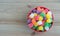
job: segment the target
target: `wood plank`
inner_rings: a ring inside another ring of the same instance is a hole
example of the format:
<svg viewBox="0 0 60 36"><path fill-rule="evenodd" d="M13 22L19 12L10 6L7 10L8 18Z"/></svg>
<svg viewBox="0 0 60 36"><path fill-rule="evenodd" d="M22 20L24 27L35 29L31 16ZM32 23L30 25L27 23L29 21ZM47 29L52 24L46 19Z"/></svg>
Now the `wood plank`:
<svg viewBox="0 0 60 36"><path fill-rule="evenodd" d="M2 3L6 2L4 3L13 3L18 2L16 3L20 2L27 3L25 2L29 3L36 2L34 3L39 2L44 2L42 3L47 2L59 2L60 0L0 0L0 3L4 2Z"/></svg>
<svg viewBox="0 0 60 36"><path fill-rule="evenodd" d="M20 25L25 26L23 25L27 26L27 22L15 21L0 21L0 25ZM60 22L54 22L54 25L52 26L59 26L60 24L59 25Z"/></svg>
<svg viewBox="0 0 60 36"><path fill-rule="evenodd" d="M60 3L0 3L0 20L15 20L26 21L26 16L29 11L30 10L35 7L41 5L47 6L46 7L51 9L54 14L55 22L60 22L59 18L60 20L59 14L60 16L59 12L60 14L60 6L59 5ZM27 5L30 4L33 6L30 8L28 8ZM22 18L22 16L23 16L23 17ZM58 18L58 19L57 20L57 18Z"/></svg>
<svg viewBox="0 0 60 36"><path fill-rule="evenodd" d="M0 36L60 36L60 20L58 19L60 19L59 15L60 17L60 0L0 0ZM35 7L37 6L44 6L48 8L52 11L54 15L54 20L55 18L54 23L54 24L52 28L47 32L43 32L39 33L37 31L35 35L33 35L33 30L31 30L27 25L27 21L26 23L27 19L26 21L26 16L29 11L30 10ZM28 5L31 5L31 8L28 7Z"/></svg>
<svg viewBox="0 0 60 36"><path fill-rule="evenodd" d="M21 36L19 35L24 36L32 36L33 30L32 30L29 28L28 27L25 23L21 23L13 22L7 23L9 22L1 23L0 21L0 36ZM58 35L59 36L60 34L59 35L60 31L60 26L58 25L54 25L48 32L38 33L36 32L35 36L45 36L43 35L50 36L54 36ZM59 23L54 23L57 24Z"/></svg>

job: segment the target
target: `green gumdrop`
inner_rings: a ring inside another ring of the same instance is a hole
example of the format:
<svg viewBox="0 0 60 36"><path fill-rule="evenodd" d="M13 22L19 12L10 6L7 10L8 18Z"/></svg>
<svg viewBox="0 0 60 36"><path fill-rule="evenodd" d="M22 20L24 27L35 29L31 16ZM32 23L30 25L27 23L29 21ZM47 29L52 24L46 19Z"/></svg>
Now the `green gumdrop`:
<svg viewBox="0 0 60 36"><path fill-rule="evenodd" d="M49 23L45 22L44 26L46 26L50 27L52 25Z"/></svg>
<svg viewBox="0 0 60 36"><path fill-rule="evenodd" d="M40 16L44 16L43 17L46 15L42 12L41 11Z"/></svg>
<svg viewBox="0 0 60 36"><path fill-rule="evenodd" d="M52 23L52 18L50 18L50 19Z"/></svg>
<svg viewBox="0 0 60 36"><path fill-rule="evenodd" d="M38 26L33 26L33 29L37 30Z"/></svg>
<svg viewBox="0 0 60 36"><path fill-rule="evenodd" d="M52 18L50 18L50 22L52 22Z"/></svg>

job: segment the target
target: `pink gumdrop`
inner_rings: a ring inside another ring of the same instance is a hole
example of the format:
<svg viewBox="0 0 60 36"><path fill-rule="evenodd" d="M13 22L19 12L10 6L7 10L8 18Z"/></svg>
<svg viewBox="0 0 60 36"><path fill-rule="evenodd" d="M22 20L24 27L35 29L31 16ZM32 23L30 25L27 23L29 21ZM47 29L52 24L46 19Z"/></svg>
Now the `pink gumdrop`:
<svg viewBox="0 0 60 36"><path fill-rule="evenodd" d="M43 24L41 25L44 26L44 22L46 21L42 21Z"/></svg>
<svg viewBox="0 0 60 36"><path fill-rule="evenodd" d="M47 9L45 9L46 14L49 10Z"/></svg>
<svg viewBox="0 0 60 36"><path fill-rule="evenodd" d="M33 24L31 23L27 25L31 28L33 27Z"/></svg>
<svg viewBox="0 0 60 36"><path fill-rule="evenodd" d="M37 16L36 15L35 20L38 20L39 16Z"/></svg>

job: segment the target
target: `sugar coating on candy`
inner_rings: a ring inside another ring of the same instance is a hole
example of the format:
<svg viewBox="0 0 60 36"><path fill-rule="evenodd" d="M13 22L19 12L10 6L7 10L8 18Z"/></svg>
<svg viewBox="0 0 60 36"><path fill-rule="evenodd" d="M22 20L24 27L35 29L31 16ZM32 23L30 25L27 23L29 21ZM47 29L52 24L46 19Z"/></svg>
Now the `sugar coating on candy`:
<svg viewBox="0 0 60 36"><path fill-rule="evenodd" d="M38 25L42 25L43 24L42 21L38 21L37 23Z"/></svg>
<svg viewBox="0 0 60 36"><path fill-rule="evenodd" d="M45 22L51 23L52 21L52 19L47 19L47 21Z"/></svg>
<svg viewBox="0 0 60 36"><path fill-rule="evenodd" d="M27 22L28 24L31 23L31 19L28 19Z"/></svg>
<svg viewBox="0 0 60 36"><path fill-rule="evenodd" d="M48 11L48 9L45 9L46 14Z"/></svg>
<svg viewBox="0 0 60 36"><path fill-rule="evenodd" d="M39 26L38 29L39 30L43 30L43 26Z"/></svg>
<svg viewBox="0 0 60 36"><path fill-rule="evenodd" d="M27 25L30 26L31 29L33 26L33 24L31 23Z"/></svg>
<svg viewBox="0 0 60 36"><path fill-rule="evenodd" d="M47 19L49 19L53 17L51 15L47 13L46 16Z"/></svg>
<svg viewBox="0 0 60 36"><path fill-rule="evenodd" d="M44 17L43 20L46 20L46 17Z"/></svg>
<svg viewBox="0 0 60 36"><path fill-rule="evenodd" d="M39 20L39 16L35 16L35 20Z"/></svg>
<svg viewBox="0 0 60 36"><path fill-rule="evenodd" d="M34 16L37 16L37 13L34 13Z"/></svg>
<svg viewBox="0 0 60 36"><path fill-rule="evenodd" d="M37 11L38 10L34 9L33 8L32 13L36 13Z"/></svg>
<svg viewBox="0 0 60 36"><path fill-rule="evenodd" d="M50 27L52 25L49 23L45 22L44 26L46 26Z"/></svg>
<svg viewBox="0 0 60 36"><path fill-rule="evenodd" d="M36 31L40 32L43 31L41 32L48 31L50 29L53 24L52 21L53 23L53 17L54 19L53 14L49 9L48 9L44 7L37 7L35 8L28 13L31 13L27 15L29 15L27 20L28 22L28 26L32 29Z"/></svg>
<svg viewBox="0 0 60 36"><path fill-rule="evenodd" d="M36 8L38 9L36 10L41 11L41 8L39 7Z"/></svg>
<svg viewBox="0 0 60 36"><path fill-rule="evenodd" d="M48 11L48 14L52 15L51 11Z"/></svg>
<svg viewBox="0 0 60 36"><path fill-rule="evenodd" d="M46 26L45 29L46 30L48 31L49 29L50 28Z"/></svg>
<svg viewBox="0 0 60 36"><path fill-rule="evenodd" d="M40 15L39 20L42 21L43 19L42 15L41 17Z"/></svg>
<svg viewBox="0 0 60 36"><path fill-rule="evenodd" d="M42 12L40 11L35 12L38 14L39 14Z"/></svg>
<svg viewBox="0 0 60 36"><path fill-rule="evenodd" d="M36 20L34 19L32 19L32 23L35 24L36 24Z"/></svg>
<svg viewBox="0 0 60 36"><path fill-rule="evenodd" d="M35 22L34 26L38 26L37 22L36 24Z"/></svg>
<svg viewBox="0 0 60 36"><path fill-rule="evenodd" d="M34 18L34 13L31 13L29 17L32 18Z"/></svg>
<svg viewBox="0 0 60 36"><path fill-rule="evenodd" d="M32 28L36 30L38 29L38 26L33 26Z"/></svg>
<svg viewBox="0 0 60 36"><path fill-rule="evenodd" d="M44 17L45 15L46 14L42 12L41 11L40 16Z"/></svg>

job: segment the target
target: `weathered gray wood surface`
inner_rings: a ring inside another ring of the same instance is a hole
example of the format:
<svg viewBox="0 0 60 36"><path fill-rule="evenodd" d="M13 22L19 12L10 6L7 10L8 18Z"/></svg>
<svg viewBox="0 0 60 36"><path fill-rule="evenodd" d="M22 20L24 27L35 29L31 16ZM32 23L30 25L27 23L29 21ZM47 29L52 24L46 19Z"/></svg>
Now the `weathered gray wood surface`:
<svg viewBox="0 0 60 36"><path fill-rule="evenodd" d="M53 12L54 16L54 24L52 28L52 29L47 32L43 33L36 33L35 36L59 36L60 34L60 0L0 0L0 36L33 36L31 35L33 31L32 30L28 28L26 21L26 16L29 11L30 10L35 7L38 6L44 6L48 8ZM31 5L31 8L30 8L26 6Z"/></svg>

